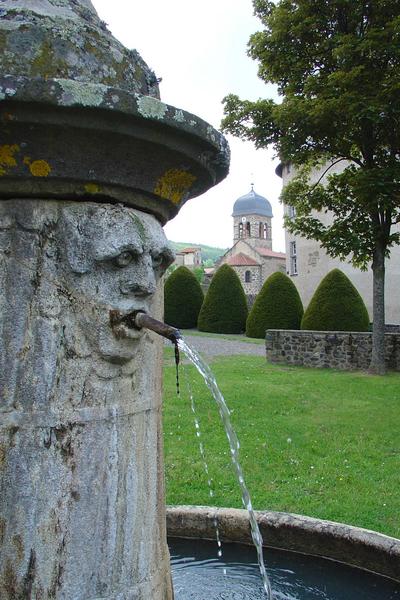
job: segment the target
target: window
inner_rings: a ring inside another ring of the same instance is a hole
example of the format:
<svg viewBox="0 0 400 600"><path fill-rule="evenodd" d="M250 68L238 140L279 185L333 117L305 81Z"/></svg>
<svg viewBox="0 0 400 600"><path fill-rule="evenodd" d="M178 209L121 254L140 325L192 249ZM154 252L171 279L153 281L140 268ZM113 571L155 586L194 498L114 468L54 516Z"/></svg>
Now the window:
<svg viewBox="0 0 400 600"><path fill-rule="evenodd" d="M262 239L263 237L263 223L261 222L259 222L259 238Z"/></svg>
<svg viewBox="0 0 400 600"><path fill-rule="evenodd" d="M250 283L251 281L251 273L248 269L245 273L245 283Z"/></svg>
<svg viewBox="0 0 400 600"><path fill-rule="evenodd" d="M251 226L249 221L247 221L246 226L246 233L247 237L250 237L251 235Z"/></svg>
<svg viewBox="0 0 400 600"><path fill-rule="evenodd" d="M264 223L263 228L263 239L271 239L271 229L268 223Z"/></svg>
<svg viewBox="0 0 400 600"><path fill-rule="evenodd" d="M289 247L290 270L290 275L296 275L298 274L297 267L297 254L296 241L291 241Z"/></svg>
<svg viewBox="0 0 400 600"><path fill-rule="evenodd" d="M242 238L243 236L243 223L239 223L239 238Z"/></svg>
<svg viewBox="0 0 400 600"><path fill-rule="evenodd" d="M292 219L296 217L296 208L294 206L288 205L288 207L287 211L288 217Z"/></svg>

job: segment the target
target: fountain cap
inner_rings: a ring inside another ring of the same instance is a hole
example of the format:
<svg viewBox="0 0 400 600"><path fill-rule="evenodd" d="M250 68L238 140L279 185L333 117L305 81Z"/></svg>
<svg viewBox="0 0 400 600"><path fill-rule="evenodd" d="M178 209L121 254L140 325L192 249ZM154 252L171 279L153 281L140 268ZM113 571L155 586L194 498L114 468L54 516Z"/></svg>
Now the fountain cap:
<svg viewBox="0 0 400 600"><path fill-rule="evenodd" d="M203 193L226 176L229 168L229 148L224 137L202 119L160 101L157 77L137 52L126 48L110 34L104 22L100 20L90 0L2 0L0 11L0 155L0 199L37 197L41 198L120 202L153 214L163 223L174 216L186 201Z"/></svg>
<svg viewBox="0 0 400 600"><path fill-rule="evenodd" d="M2 0L0 12L0 46L2 50L0 59L1 73L5 74L32 78L57 79L65 79L85 83L100 84L150 96L159 97L157 78L136 50L127 50L109 31L106 25L98 16L90 0Z"/></svg>

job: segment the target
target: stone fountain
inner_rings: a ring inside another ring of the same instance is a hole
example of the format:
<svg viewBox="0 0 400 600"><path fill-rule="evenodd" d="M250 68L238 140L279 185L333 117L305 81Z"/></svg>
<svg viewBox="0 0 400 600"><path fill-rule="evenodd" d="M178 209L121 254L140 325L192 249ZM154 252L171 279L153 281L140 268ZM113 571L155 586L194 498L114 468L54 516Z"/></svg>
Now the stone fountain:
<svg viewBox="0 0 400 600"><path fill-rule="evenodd" d="M219 182L227 173L230 155L224 138L203 120L160 101L157 79L135 50L127 50L111 35L88 0L2 0L0 11L0 334L0 599L163 600L173 598L166 541L161 416L161 342L149 332L132 328L125 316L136 310L160 315L162 300L160 278L173 257L161 226L176 214L183 203Z"/></svg>

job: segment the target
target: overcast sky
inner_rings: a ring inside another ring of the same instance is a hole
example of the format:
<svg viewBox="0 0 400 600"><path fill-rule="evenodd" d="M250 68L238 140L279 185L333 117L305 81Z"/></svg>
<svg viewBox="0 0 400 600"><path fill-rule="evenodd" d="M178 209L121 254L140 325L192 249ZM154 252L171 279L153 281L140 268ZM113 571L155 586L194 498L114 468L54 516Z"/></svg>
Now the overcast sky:
<svg viewBox="0 0 400 600"><path fill-rule="evenodd" d="M112 33L127 47L136 48L147 63L162 80L160 87L161 97L164 102L194 113L219 129L223 111L221 101L229 93L235 93L245 99L256 99L260 97L276 97L274 87L265 85L257 76L257 64L246 55L246 47L250 34L262 28L260 22L254 17L251 0L157 0L137 2L130 0L91 0L100 16L108 25ZM282 226L282 208L278 200L282 182L274 173L279 160L273 158L273 151L255 150L253 145L228 136L232 154L230 173L225 180L205 194L189 201L165 228L169 240L224 247L232 246L233 229L231 213L234 201L249 191L252 181L256 191L271 201L273 212L273 249L284 252L284 238Z"/></svg>

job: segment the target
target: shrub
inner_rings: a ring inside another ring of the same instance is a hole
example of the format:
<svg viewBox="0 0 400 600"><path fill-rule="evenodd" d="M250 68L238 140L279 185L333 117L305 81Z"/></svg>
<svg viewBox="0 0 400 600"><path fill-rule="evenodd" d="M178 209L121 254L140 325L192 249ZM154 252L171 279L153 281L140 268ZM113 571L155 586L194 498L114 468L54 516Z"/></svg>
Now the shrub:
<svg viewBox="0 0 400 600"><path fill-rule="evenodd" d="M275 272L264 283L259 293L249 314L246 324L246 335L250 337L259 338L264 338L266 329L300 329L301 320L303 315L303 306L298 292L296 287L292 281L287 275L280 272Z"/></svg>
<svg viewBox="0 0 400 600"><path fill-rule="evenodd" d="M180 266L167 278L164 288L164 318L166 323L175 327L182 328L191 328L196 327L198 316L204 297L201 287L195 275L186 267Z"/></svg>
<svg viewBox="0 0 400 600"><path fill-rule="evenodd" d="M200 284L200 286L203 282L204 278L204 268L202 267L196 267L193 269L193 273Z"/></svg>
<svg viewBox="0 0 400 600"><path fill-rule="evenodd" d="M211 283L199 314L198 325L198 329L202 331L218 333L241 333L245 330L245 326L247 315L247 306L245 294L239 279L234 270L229 265L223 264L216 272L212 279Z"/></svg>
<svg viewBox="0 0 400 600"><path fill-rule="evenodd" d="M368 331L369 327L369 319L368 312L362 299L358 291L344 273L338 269L332 269L320 283L315 292L304 314L301 325L301 329L328 331Z"/></svg>

